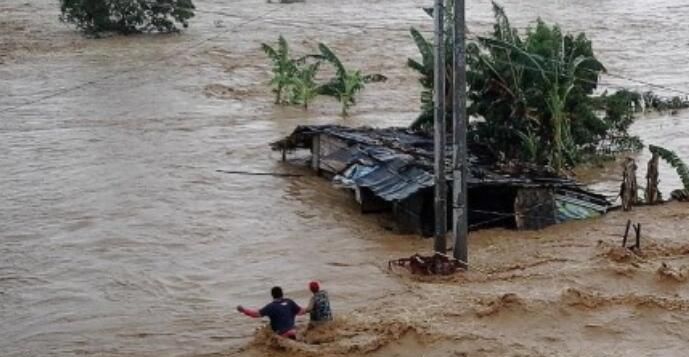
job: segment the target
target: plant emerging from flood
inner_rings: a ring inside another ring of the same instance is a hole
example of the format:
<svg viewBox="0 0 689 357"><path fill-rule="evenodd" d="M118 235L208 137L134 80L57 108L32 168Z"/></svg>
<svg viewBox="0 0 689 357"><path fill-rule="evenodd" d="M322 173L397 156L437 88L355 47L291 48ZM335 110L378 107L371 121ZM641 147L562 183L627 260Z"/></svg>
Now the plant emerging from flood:
<svg viewBox="0 0 689 357"><path fill-rule="evenodd" d="M318 61L310 64L306 63L298 64L296 69L290 78L289 83L289 102L293 104L301 104L307 110L309 103L319 95L321 90L321 85L316 82L316 76L319 70L321 62Z"/></svg>
<svg viewBox="0 0 689 357"><path fill-rule="evenodd" d="M89 34L97 34L103 32L115 32L123 34L129 34L143 32L174 32L178 31L176 24L181 24L184 28L188 27L188 20L194 16L195 7L191 0L60 0L60 7L61 11L60 20L75 25L80 29Z"/></svg>
<svg viewBox="0 0 689 357"><path fill-rule="evenodd" d="M365 88L366 83L383 81L387 78L379 74L364 75L360 70L350 70L346 68L340 60L329 47L322 43L318 45L320 52L320 58L329 63L335 68L336 75L320 88L320 93L322 94L334 97L341 103L342 107L341 112L342 116L348 116L348 111L350 107L356 104L356 95Z"/></svg>
<svg viewBox="0 0 689 357"><path fill-rule="evenodd" d="M356 102L355 96L364 89L366 83L383 81L387 78L379 74L364 75L358 70L354 71L346 69L338 57L324 44L319 44L320 53L297 58L290 57L289 47L286 40L280 35L276 49L267 44L262 44L262 48L273 64L271 84L276 95L275 104L290 104L301 105L306 109L315 98L320 95L332 96L342 103L342 115L347 117L348 111ZM316 81L322 63L331 64L335 70L335 76L323 83Z"/></svg>
<svg viewBox="0 0 689 357"><path fill-rule="evenodd" d="M263 43L262 48L271 61L273 66L272 70L273 76L270 83L274 88L273 90L276 96L275 101L276 104L281 104L285 103L283 96L284 90L290 85L297 70L297 61L291 58L289 52L289 46L283 36L279 36L277 48L274 48L267 44Z"/></svg>
<svg viewBox="0 0 689 357"><path fill-rule="evenodd" d="M583 34L566 34L556 25L549 25L540 19L523 34L511 25L502 7L493 2L495 21L493 32L487 36L476 36L468 42L466 51L468 115L476 119L470 123L468 139L472 148L503 162L517 161L548 165L559 171L598 155L638 149L642 146L640 140L627 132L633 122L635 113L647 102L647 107L681 106L682 102L675 100L669 103L661 102L651 96L623 90L612 93L595 94L599 84L599 78L606 70L596 57L590 40ZM409 59L408 66L419 73L422 86L421 99L421 114L411 127L428 131L433 125L433 84L434 61L433 44L412 28L411 33L421 55L421 60ZM445 43L447 57L446 84L446 117L451 118L452 58L452 38ZM447 16L445 27L451 31L453 16Z"/></svg>

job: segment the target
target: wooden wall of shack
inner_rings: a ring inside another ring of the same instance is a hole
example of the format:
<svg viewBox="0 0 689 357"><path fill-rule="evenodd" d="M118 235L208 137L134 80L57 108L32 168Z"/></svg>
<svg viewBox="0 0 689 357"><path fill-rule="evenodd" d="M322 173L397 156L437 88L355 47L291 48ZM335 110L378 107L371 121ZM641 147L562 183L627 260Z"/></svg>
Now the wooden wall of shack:
<svg viewBox="0 0 689 357"><path fill-rule="evenodd" d="M344 141L332 136L324 134L317 134L312 141L312 154L318 158L312 164L313 168L317 167L320 172L324 172L330 178L346 169L346 165L342 162L332 160L328 160L328 156L340 150L348 147L349 145Z"/></svg>
<svg viewBox="0 0 689 357"><path fill-rule="evenodd" d="M515 221L517 229L538 230L557 223L556 218L557 207L555 199L555 193L553 188L521 188L517 193L514 204Z"/></svg>
<svg viewBox="0 0 689 357"><path fill-rule="evenodd" d="M556 209L554 190L549 187L528 187L489 185L479 185L468 188L469 224L471 229L499 227L529 230L541 229L556 223ZM393 215L398 232L406 234L419 234L425 236L432 236L434 227L433 223L435 215L433 204L433 189L429 189L418 192L405 200L393 204ZM451 219L451 203L448 203L448 223Z"/></svg>
<svg viewBox="0 0 689 357"><path fill-rule="evenodd" d="M396 231L402 234L418 234L424 236L432 236L434 233L434 217L433 192L432 188L419 191L408 198L404 200L394 203L392 207L392 211L395 223Z"/></svg>

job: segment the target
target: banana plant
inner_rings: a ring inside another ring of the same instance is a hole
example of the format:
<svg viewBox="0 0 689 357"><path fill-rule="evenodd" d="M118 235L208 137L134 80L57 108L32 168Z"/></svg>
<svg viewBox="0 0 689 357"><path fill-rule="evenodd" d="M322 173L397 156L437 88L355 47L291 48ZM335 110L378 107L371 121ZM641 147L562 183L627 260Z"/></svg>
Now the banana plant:
<svg viewBox="0 0 689 357"><path fill-rule="evenodd" d="M296 70L290 80L289 85L290 92L289 101L292 104L299 104L303 105L304 109L308 109L308 105L314 98L318 96L321 89L319 84L315 80L316 74L318 73L321 61L309 64L305 63L298 65Z"/></svg>
<svg viewBox="0 0 689 357"><path fill-rule="evenodd" d="M262 48L273 64L273 77L270 83L274 88L273 90L276 94L275 104L284 104L283 95L284 90L289 86L297 69L296 61L290 58L289 53L289 48L287 42L282 35L278 40L278 47L276 49L267 44L263 43Z"/></svg>
<svg viewBox="0 0 689 357"><path fill-rule="evenodd" d="M529 130L525 133L517 130L516 133L522 142L522 146L526 162L538 162L538 155L541 150L540 145L540 141L539 137L535 135L533 131Z"/></svg>
<svg viewBox="0 0 689 357"><path fill-rule="evenodd" d="M576 35L566 34L556 25L550 26L539 20L522 38L511 25L502 7L494 3L495 23L494 32L489 36L479 36L475 42L469 44L467 51L469 98L471 102L468 113L486 120L475 125L476 131L482 142L490 142L509 158L530 157L545 161L540 164L550 164L558 172L570 165L575 164L582 156L583 148L593 146L603 138L612 133L612 122L598 116L592 93L598 83L598 75L606 70L595 57L590 43L583 34ZM491 135L496 132L502 133L496 141Z"/></svg>
<svg viewBox="0 0 689 357"><path fill-rule="evenodd" d="M410 126L412 129L421 130L425 129L428 130L432 129L434 116L434 69L435 65L434 56L434 44L432 39L429 41L422 35L418 29L411 27L410 32L411 36L417 47L421 56L421 61L410 58L407 61L407 66L419 74L419 81L423 88L420 96L421 108L421 113ZM453 57L453 36L446 36L445 41L445 61L446 65L445 78L446 83L445 104L446 117L449 119L452 115ZM446 33L452 33L454 25L453 10L453 1L448 1L446 5L447 6L444 26ZM434 16L432 7L423 9L430 17Z"/></svg>
<svg viewBox="0 0 689 357"><path fill-rule="evenodd" d="M424 127L432 127L434 112L433 89L434 83L434 59L433 44L427 40L417 29L412 27L410 30L412 37L421 55L421 61L409 58L406 65L420 74L419 81L423 88L420 96L421 102L421 112L415 121L411 124L411 128L416 129L421 129ZM452 63L450 58L450 64Z"/></svg>
<svg viewBox="0 0 689 357"><path fill-rule="evenodd" d="M360 70L353 71L346 69L340 60L329 47L320 42L319 46L320 55L313 56L332 64L336 71L337 75L319 88L319 94L335 97L341 103L342 107L341 112L342 116L348 116L348 111L356 102L355 96L364 89L366 83L384 81L388 78L379 74L364 75Z"/></svg>

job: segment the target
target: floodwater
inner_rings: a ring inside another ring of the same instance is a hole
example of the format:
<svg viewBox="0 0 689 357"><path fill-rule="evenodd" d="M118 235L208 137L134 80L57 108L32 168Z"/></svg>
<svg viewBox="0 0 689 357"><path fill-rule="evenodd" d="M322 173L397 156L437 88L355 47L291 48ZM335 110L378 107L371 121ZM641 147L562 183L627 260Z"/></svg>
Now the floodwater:
<svg viewBox="0 0 689 357"><path fill-rule="evenodd" d="M607 244L628 218L620 212L594 222L570 224L536 233L489 231L473 235L471 250L477 270L464 281L421 282L387 273L384 262L431 246L415 237L400 237L382 228L380 216L361 216L348 197L317 178L282 163L266 144L290 132L298 124L407 125L417 114L419 87L413 72L405 68L406 57L417 55L407 30L412 25L430 30L430 22L417 1L312 0L292 5L269 4L262 0L196 0L200 12L183 34L86 39L58 21L58 6L53 0L4 0L0 5L0 281L0 356L186 356L241 353L263 355L276 350L253 332L261 324L235 313L235 305L259 306L268 300L268 289L277 283L302 304L307 301L306 281L319 278L330 292L347 338L325 347L281 346L287 355L345 354L420 355L425 349L476 355L623 355L631 350L640 355L675 356L687 350L688 295L681 266L689 249L682 250L682 231L689 231L684 205L639 210L630 217L645 222L654 251L641 258L618 257ZM687 4L680 0L507 1L502 2L515 25L523 28L538 15L571 31L586 31L610 73L689 91ZM349 119L338 118L338 103L320 99L309 111L274 106L268 84L270 68L258 45L274 40L283 33L298 53L312 52L318 41L327 42L348 65L390 77L387 83L369 85ZM640 118L633 130L647 143L663 145L689 158L689 112ZM467 14L471 31L478 34L491 28L490 2L469 0ZM617 185L618 169L610 166L587 176L595 188L610 194ZM305 178L238 176L217 173L216 169L305 173ZM655 271L662 258L677 270L677 278L657 282ZM662 190L666 193L680 185L673 171L662 165ZM651 88L613 76L604 78L612 86ZM661 94L676 95L668 90L656 89Z"/></svg>

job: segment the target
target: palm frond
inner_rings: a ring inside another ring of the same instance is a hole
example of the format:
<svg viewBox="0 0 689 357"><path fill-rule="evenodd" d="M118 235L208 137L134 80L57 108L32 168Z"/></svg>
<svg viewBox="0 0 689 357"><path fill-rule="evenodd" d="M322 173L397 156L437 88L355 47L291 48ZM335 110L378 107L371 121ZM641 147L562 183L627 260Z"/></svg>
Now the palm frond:
<svg viewBox="0 0 689 357"><path fill-rule="evenodd" d="M422 58L423 66L426 68L430 68L431 72L433 70L434 60L433 45L425 39L425 38L417 29L412 27L410 30L411 35L421 54Z"/></svg>
<svg viewBox="0 0 689 357"><path fill-rule="evenodd" d="M672 167L676 169L679 176L683 184L685 190L689 190L689 169L685 163L679 158L677 154L672 151L658 146L650 145L649 149L652 153L656 154L671 165Z"/></svg>
<svg viewBox="0 0 689 357"><path fill-rule="evenodd" d="M280 56L284 58L289 56L289 48L287 42L284 37L281 34L278 39L278 52Z"/></svg>
<svg viewBox="0 0 689 357"><path fill-rule="evenodd" d="M517 130L516 132L517 136L521 139L523 149L526 154L529 161L536 161L539 149L538 147L539 139L532 133L534 132L528 131L527 133Z"/></svg>
<svg viewBox="0 0 689 357"><path fill-rule="evenodd" d="M279 58L279 56L275 49L270 46L270 45L263 43L261 45L262 49L271 60L274 61Z"/></svg>
<svg viewBox="0 0 689 357"><path fill-rule="evenodd" d="M496 23L494 27L495 31L494 33L495 37L501 40L506 40L511 43L515 43L515 30L511 26L510 22L503 7L494 1L492 1L494 16Z"/></svg>
<svg viewBox="0 0 689 357"><path fill-rule="evenodd" d="M320 42L318 46L321 53L323 59L334 65L338 76L342 76L346 74L346 70L343 64L330 48L326 45Z"/></svg>
<svg viewBox="0 0 689 357"><path fill-rule="evenodd" d="M481 42L488 46L500 48L507 50L513 51L522 56L522 58L526 59L529 65L532 66L531 69L537 69L539 74L541 78L549 82L548 71L545 70L542 65L545 61L543 57L534 53L531 53L526 51L520 47L508 42L501 40L497 40L492 38L480 37Z"/></svg>
<svg viewBox="0 0 689 357"><path fill-rule="evenodd" d="M408 59L407 62L407 66L412 69L420 73L421 74L426 74L427 69L424 66L424 65L412 59Z"/></svg>
<svg viewBox="0 0 689 357"><path fill-rule="evenodd" d="M318 89L319 94L339 98L340 94L341 91L339 90L340 86L340 82L334 79L333 79L326 83L321 85Z"/></svg>
<svg viewBox="0 0 689 357"><path fill-rule="evenodd" d="M418 130L422 130L433 126L433 116L432 112L422 112L412 123L410 126L411 129Z"/></svg>

